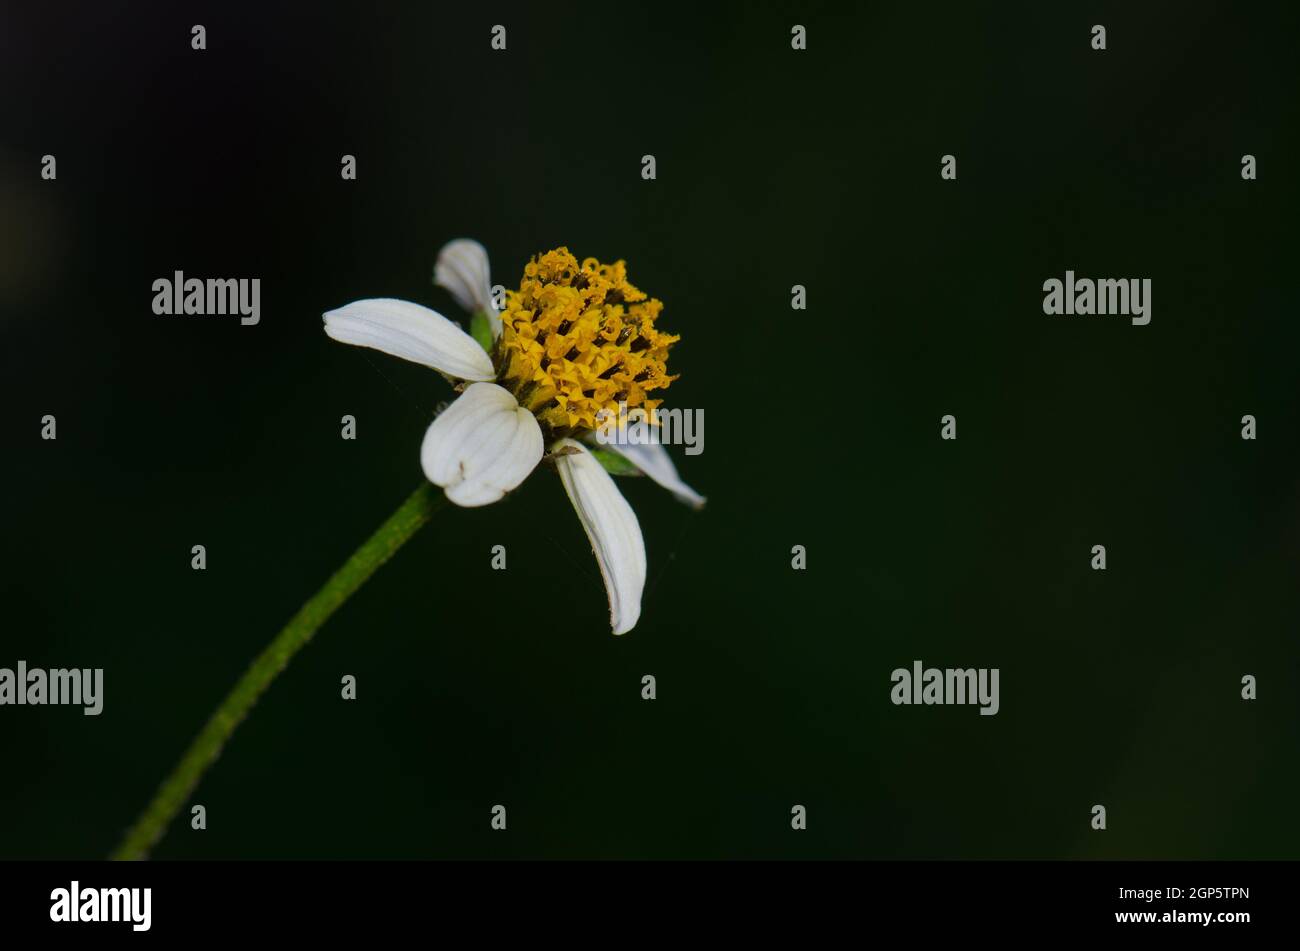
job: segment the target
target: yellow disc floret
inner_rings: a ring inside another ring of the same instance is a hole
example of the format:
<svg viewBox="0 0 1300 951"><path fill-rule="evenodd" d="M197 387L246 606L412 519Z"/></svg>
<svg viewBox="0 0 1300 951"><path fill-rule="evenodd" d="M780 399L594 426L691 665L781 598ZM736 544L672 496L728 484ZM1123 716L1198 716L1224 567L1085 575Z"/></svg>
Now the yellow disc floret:
<svg viewBox="0 0 1300 951"><path fill-rule="evenodd" d="M495 353L499 382L513 391L520 404L534 413L553 439L595 429L605 417L601 413L618 414L620 401L630 410L640 408L650 415L662 401L646 395L667 386L675 377L667 374L666 360L670 346L680 338L655 330L654 323L664 305L628 283L624 261L604 265L592 257L580 262L564 247L534 257L526 266L519 290L507 292L507 308L501 315L503 328Z"/></svg>

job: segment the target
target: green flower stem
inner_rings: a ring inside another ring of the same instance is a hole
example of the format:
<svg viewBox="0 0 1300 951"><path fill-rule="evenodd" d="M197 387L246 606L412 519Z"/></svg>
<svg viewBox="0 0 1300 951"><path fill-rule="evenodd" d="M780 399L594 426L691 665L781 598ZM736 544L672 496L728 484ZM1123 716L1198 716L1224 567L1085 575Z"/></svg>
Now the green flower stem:
<svg viewBox="0 0 1300 951"><path fill-rule="evenodd" d="M347 560L312 598L307 601L253 662L205 725L110 858L114 860L143 860L167 828L249 710L298 651L310 641L317 631L351 595L446 503L446 497L427 482L421 485Z"/></svg>

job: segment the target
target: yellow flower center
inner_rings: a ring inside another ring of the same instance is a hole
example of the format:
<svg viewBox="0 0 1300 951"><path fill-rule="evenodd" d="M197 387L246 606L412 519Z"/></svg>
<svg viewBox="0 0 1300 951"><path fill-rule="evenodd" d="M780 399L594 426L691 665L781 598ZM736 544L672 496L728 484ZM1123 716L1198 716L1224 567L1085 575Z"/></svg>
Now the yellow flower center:
<svg viewBox="0 0 1300 951"><path fill-rule="evenodd" d="M526 266L519 290L507 292L507 306L502 315L503 330L494 353L499 383L512 391L522 406L532 411L552 439L596 429L603 422L602 411L616 416L620 402L625 402L629 412L638 407L650 415L663 400L648 398L647 393L667 387L676 377L667 375L666 360L669 349L680 337L659 332L653 325L664 305L628 283L624 261L606 265L590 257L580 263L564 246L533 258Z"/></svg>

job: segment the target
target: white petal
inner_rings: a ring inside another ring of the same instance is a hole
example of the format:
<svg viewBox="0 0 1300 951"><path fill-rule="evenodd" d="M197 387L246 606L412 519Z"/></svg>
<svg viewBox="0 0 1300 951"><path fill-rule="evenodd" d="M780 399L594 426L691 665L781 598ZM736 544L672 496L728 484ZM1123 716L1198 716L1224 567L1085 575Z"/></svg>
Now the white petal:
<svg viewBox="0 0 1300 951"><path fill-rule="evenodd" d="M445 489L448 499L461 506L474 507L495 502L521 483L535 467L544 452L541 429L532 413L519 406L510 392L492 383L478 382L470 385L428 428L421 449L421 464L428 479Z"/></svg>
<svg viewBox="0 0 1300 951"><path fill-rule="evenodd" d="M609 596L613 634L621 634L633 628L639 618L647 567L643 537L635 514L616 486L613 479L585 447L570 438L556 443L552 450L568 447L577 448L578 452L554 457L564 486L593 548Z"/></svg>
<svg viewBox="0 0 1300 951"><path fill-rule="evenodd" d="M493 304L491 292L489 262L486 250L479 242L468 239L457 239L446 244L439 253L435 266L435 283L447 289L464 309L472 313L482 310L487 315L494 340L500 336L502 326L501 319Z"/></svg>
<svg viewBox="0 0 1300 951"><path fill-rule="evenodd" d="M705 505L706 499L681 480L668 452L662 445L657 443L641 444L618 444L612 443L600 443L602 448L610 449L620 454L660 486L668 490L681 501L697 509L701 508Z"/></svg>
<svg viewBox="0 0 1300 951"><path fill-rule="evenodd" d="M454 323L431 309L414 303L392 299L368 299L353 302L324 314L325 330L330 337L341 342L368 347L427 366L456 379L478 381L495 379L491 360L478 343Z"/></svg>

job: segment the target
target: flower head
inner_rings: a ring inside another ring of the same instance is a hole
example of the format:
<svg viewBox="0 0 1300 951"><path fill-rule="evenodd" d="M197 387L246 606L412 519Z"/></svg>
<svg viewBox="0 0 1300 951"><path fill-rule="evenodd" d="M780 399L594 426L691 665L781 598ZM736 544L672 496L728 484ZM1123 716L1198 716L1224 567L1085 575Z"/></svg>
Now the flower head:
<svg viewBox="0 0 1300 951"><path fill-rule="evenodd" d="M629 409L653 410L663 401L647 396L654 390L666 388L673 379L666 371L667 351L680 338L658 331L654 325L663 305L628 282L623 260L608 266L590 257L580 263L565 247L534 258L526 267L519 291L509 292L507 308L502 316L503 332L497 344L497 365L501 383L512 390L521 404L536 413L542 426L557 437L595 430L602 411L611 412L623 401Z"/></svg>
<svg viewBox="0 0 1300 951"><path fill-rule="evenodd" d="M665 368L669 349L679 339L654 327L663 305L628 282L624 261L604 265L592 257L579 262L565 247L535 257L527 264L518 290L509 292L503 314L493 308L487 253L479 243L462 238L443 247L435 267L435 282L449 290L461 305L485 318L493 342L486 349L450 320L422 305L391 299L360 300L324 314L326 334L339 341L372 348L431 367L458 384L461 394L428 428L420 452L423 471L456 504L469 507L494 503L526 479L547 449L595 553L609 595L613 633L629 631L638 621L646 571L644 542L636 516L587 443L602 420L620 406L652 412L663 402L649 394L664 390L674 379ZM654 444L609 446L644 474L696 508L705 500L681 480L664 447Z"/></svg>

